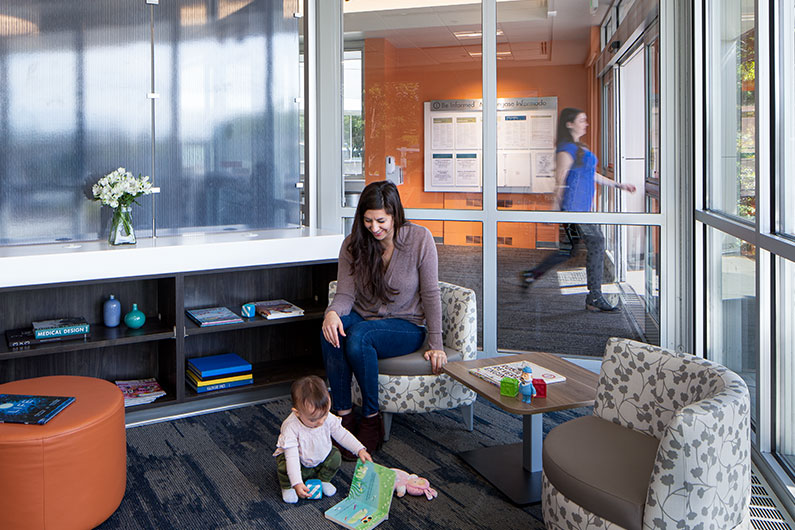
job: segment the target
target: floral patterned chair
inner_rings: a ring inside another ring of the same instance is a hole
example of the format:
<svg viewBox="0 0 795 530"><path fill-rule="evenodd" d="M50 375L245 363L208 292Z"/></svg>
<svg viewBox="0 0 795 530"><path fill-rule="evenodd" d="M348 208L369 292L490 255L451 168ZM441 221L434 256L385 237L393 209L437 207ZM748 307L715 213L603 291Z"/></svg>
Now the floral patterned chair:
<svg viewBox="0 0 795 530"><path fill-rule="evenodd" d="M428 347L425 343L418 351L401 357L379 360L379 404L384 420L385 440L389 439L392 413L417 412L427 412L460 408L465 426L470 432L473 428L473 409L476 393L444 374L434 375L430 370L430 364L423 356ZM449 361L474 360L477 354L477 310L474 290L439 281L442 306L442 325L443 345ZM354 403L361 405L361 393L354 377L352 384ZM329 284L329 304L336 294L336 280Z"/></svg>
<svg viewBox="0 0 795 530"><path fill-rule="evenodd" d="M748 505L751 481L749 392L743 379L724 367L704 359L625 339L612 338L608 341L601 369L593 415L575 419L558 426L547 435L543 446L542 505L545 524L550 529L620 528L655 529L696 528L710 529L748 527Z"/></svg>

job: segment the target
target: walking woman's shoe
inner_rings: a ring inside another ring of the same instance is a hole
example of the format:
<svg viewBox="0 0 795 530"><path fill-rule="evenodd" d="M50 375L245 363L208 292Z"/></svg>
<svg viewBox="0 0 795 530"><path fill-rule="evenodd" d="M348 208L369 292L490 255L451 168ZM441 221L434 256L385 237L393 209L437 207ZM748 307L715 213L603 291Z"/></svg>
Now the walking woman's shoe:
<svg viewBox="0 0 795 530"><path fill-rule="evenodd" d="M529 287L536 281L537 277L535 273L531 270L527 270L522 272L522 285L525 289Z"/></svg>
<svg viewBox="0 0 795 530"><path fill-rule="evenodd" d="M365 446L368 452L372 454L380 448L383 442L384 436L384 428L382 415L378 412L375 416L369 417L362 417L360 421L357 437L361 443Z"/></svg>
<svg viewBox="0 0 795 530"><path fill-rule="evenodd" d="M610 312L617 311L618 307L610 304L604 297L601 293L598 296L586 298L586 310L593 312Z"/></svg>
<svg viewBox="0 0 795 530"><path fill-rule="evenodd" d="M356 436L357 427L356 422L356 417L353 411L352 411L347 414L340 416L342 426L355 436ZM340 445L332 438L332 444L339 449L343 460L348 461L353 461L357 460L357 456L352 453Z"/></svg>

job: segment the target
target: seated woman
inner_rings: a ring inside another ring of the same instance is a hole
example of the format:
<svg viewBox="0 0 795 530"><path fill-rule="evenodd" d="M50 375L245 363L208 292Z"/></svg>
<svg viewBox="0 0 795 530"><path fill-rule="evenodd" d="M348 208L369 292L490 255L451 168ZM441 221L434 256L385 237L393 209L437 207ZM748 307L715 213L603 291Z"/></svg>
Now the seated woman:
<svg viewBox="0 0 795 530"><path fill-rule="evenodd" d="M336 295L326 311L322 327L322 350L334 408L344 427L355 434L371 453L383 442L384 429L378 401L378 359L406 355L419 349L428 335L429 348L425 355L434 373L439 373L447 359L442 347L442 319L436 246L430 232L426 228L407 222L396 186L389 181L377 181L366 186L360 197L351 234L343 242L340 252ZM362 392L362 417L357 429L352 409L351 392L351 375L355 377ZM343 458L356 458L343 452Z"/></svg>

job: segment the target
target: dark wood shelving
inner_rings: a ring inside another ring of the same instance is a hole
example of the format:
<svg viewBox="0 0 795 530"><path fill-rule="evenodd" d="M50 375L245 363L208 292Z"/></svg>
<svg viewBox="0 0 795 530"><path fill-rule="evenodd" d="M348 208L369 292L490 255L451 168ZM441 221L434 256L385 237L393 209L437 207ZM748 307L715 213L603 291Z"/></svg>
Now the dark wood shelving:
<svg viewBox="0 0 795 530"><path fill-rule="evenodd" d="M101 324L90 324L90 336L84 339L64 340L54 341L26 346L12 347L5 345L0 345L0 360L35 356L105 347L175 338L173 325L168 325L153 319L146 321L143 327L136 329L130 329L123 325L113 328L108 328Z"/></svg>

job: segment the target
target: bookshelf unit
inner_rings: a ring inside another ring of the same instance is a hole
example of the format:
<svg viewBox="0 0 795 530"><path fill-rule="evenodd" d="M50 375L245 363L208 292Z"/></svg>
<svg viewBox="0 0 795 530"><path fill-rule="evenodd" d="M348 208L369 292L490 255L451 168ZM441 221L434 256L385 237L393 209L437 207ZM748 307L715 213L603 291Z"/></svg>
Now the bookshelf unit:
<svg viewBox="0 0 795 530"><path fill-rule="evenodd" d="M336 278L336 256L342 236L325 236L310 255L299 261L271 262L263 258L255 265L234 266L238 261L234 251L226 253L227 266L204 268L202 263L191 263L192 270L177 270L142 276L87 279L68 282L0 286L0 383L27 378L64 374L97 377L111 381L155 377L167 394L150 404L126 408L128 423L144 422L256 401L266 393L278 388L281 394L293 379L306 374L324 374L320 345L320 324L327 301L328 283ZM254 384L199 394L185 384L186 359L229 352L237 353L253 365ZM304 309L304 316L270 320L256 316L241 323L200 327L185 315L185 309L225 306L240 316L242 303L279 298L289 300ZM91 324L90 336L85 339L66 340L10 349L5 339L5 330L28 327L31 321L81 315ZM102 305L111 293L120 300L124 316L135 302L146 315L146 322L141 329L129 329L122 323L116 328L106 328L102 323ZM300 237L295 241L303 246L317 243L316 237ZM260 241L262 249L281 244L281 238ZM248 240L248 253L259 248Z"/></svg>

